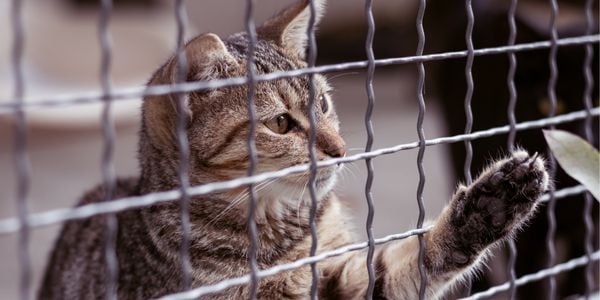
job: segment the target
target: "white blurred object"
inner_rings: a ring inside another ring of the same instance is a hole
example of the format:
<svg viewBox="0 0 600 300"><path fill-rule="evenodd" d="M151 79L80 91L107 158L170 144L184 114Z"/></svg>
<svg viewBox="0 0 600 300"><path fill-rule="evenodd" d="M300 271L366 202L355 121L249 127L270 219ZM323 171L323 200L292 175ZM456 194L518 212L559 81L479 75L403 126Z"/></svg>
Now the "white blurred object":
<svg viewBox="0 0 600 300"><path fill-rule="evenodd" d="M76 9L58 0L24 1L23 13L25 33L25 50L23 62L26 93L26 101L59 95L94 92L100 92L100 61L101 53L98 35L98 9ZM110 20L109 30L112 36L112 68L111 75L114 88L144 85L152 73L173 51L175 47L176 29L173 11L169 5L158 9L142 9L114 10ZM29 125L34 127L85 128L98 126L102 104L98 102L93 104L61 106L57 109L36 109L28 110L27 117ZM0 103L6 103L12 99L14 80L12 76L11 54L12 48L12 28L9 15L0 28L0 90ZM139 109L139 99L116 101L113 108L115 121L118 125L136 122ZM9 2L4 0L0 4L0 11L11 13Z"/></svg>

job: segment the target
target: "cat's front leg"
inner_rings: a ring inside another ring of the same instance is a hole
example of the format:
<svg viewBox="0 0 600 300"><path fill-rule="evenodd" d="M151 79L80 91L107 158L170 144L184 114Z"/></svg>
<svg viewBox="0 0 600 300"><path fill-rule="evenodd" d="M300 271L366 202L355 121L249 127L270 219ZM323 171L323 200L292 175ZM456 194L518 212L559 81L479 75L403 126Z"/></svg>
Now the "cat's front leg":
<svg viewBox="0 0 600 300"><path fill-rule="evenodd" d="M432 281L448 278L452 281L478 267L482 258L494 243L511 237L529 218L535 209L537 200L548 187L548 176L542 159L537 154L530 156L526 151L517 151L508 158L496 162L492 165L476 179L474 183L467 187L462 186L458 189L451 202L436 223L431 232L426 235L427 250L425 258L425 266Z"/></svg>
<svg viewBox="0 0 600 300"><path fill-rule="evenodd" d="M536 155L530 157L525 151L517 151L508 158L494 163L468 187L461 186L433 226L430 232L425 234L425 253L424 264L427 277L426 299L434 299L439 297L458 280L480 265L482 258L493 244L510 237L532 214L536 205L536 201L548 186L548 176L542 159ZM417 237L411 237L404 240L389 243L376 250L374 261L376 275L374 289L374 299L418 299L420 283L420 274L418 266L419 243ZM333 260L324 267L321 295L328 299L364 299L367 291L366 251L350 253Z"/></svg>

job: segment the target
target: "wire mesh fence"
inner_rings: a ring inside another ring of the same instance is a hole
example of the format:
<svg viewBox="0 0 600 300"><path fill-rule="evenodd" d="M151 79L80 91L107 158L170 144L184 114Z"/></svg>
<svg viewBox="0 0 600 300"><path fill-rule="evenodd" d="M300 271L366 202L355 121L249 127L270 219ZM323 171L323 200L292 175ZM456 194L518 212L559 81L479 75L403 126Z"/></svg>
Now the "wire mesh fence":
<svg viewBox="0 0 600 300"><path fill-rule="evenodd" d="M102 0L98 28L98 35L101 49L100 92L88 94L55 95L24 102L26 79L23 74L24 33L21 0L12 0L12 66L14 82L14 97L0 106L0 115L15 115L15 168L17 180L17 216L0 220L0 235L19 234L20 287L22 299L28 299L32 286L29 251L30 232L37 228L107 214L105 253L108 276L106 284L111 299L115 298L118 272L114 237L118 229L115 213L171 201L179 201L184 234L181 246L182 281L185 288L182 292L165 296L164 299L189 299L220 292L234 286L250 284L252 300L256 298L260 279L307 265L311 266L313 280L309 297L317 298L318 275L315 263L350 252L368 248L367 266L369 278L368 297L372 295L375 279L373 256L376 245L415 236L419 237L420 298L424 299L427 280L424 268L423 235L432 227L423 227L425 212L422 195L426 185L423 163L425 152L429 146L463 142L466 150L464 176L467 183L471 183L472 141L508 133L507 145L509 150L515 149L515 136L519 131L546 128L581 120L585 120L587 140L593 139L592 120L600 115L600 109L593 106L592 47L600 42L600 35L594 33L593 0L585 1L586 31L583 35L565 38L558 37L556 17L560 9L556 0L551 1L550 40L516 44L515 15L518 0L512 0L507 19L511 33L505 46L475 49L472 38L475 21L471 0L464 0L467 23L465 34L466 50L440 53L424 54L426 34L423 25L427 1L419 0L416 23L418 46L414 56L375 59L372 42L376 33L372 0L364 1L368 30L365 40L366 60L316 66L317 48L315 37L316 1L309 1L311 15L308 31L308 64L306 68L262 74L256 73L253 55L247 55L247 76L196 82L185 82L187 64L183 49L187 18L184 0L176 0L174 15L177 25L176 41L177 45L178 75L175 84L115 89L111 83L111 36L109 28L112 6L112 0ZM189 184L189 154L184 114L178 113L177 140L180 151L179 178L181 185L179 189L137 196L113 199L116 179L113 163L115 136L111 110L113 102L155 95L175 95L181 113L186 93L240 85L248 85L248 114L251 121L247 141L250 166L246 177L194 186ZM104 201L71 208L63 208L29 214L27 207L30 178L25 116L29 110L71 106L95 102L103 102L102 123L104 142L101 167L106 194ZM250 197L247 223L250 245L248 261L251 273L200 287L191 287L191 265L189 259L189 202L191 197L229 190L240 187L250 187ZM591 219L591 197L581 185L553 191L552 189L539 201L548 205L549 228L546 239L549 260L545 269L517 278L514 272L516 251L514 244L509 242L508 282L469 296L463 299L485 299L507 290L511 299L515 297L515 289L530 282L550 278L550 295L555 295L554 276L586 265L586 281L588 295L593 287L592 262L600 260L600 252L592 247L594 225ZM263 173L256 173L257 158L255 140L256 113L254 103L257 83L303 75L309 75L309 115L311 132L309 138L309 163ZM311 174L308 185L311 198L310 224L312 244L309 256L295 261L265 269L259 269L256 261L257 233L254 215L257 207L256 186L261 182L307 171ZM367 139L364 153L318 161L315 154L316 132L314 106L316 96L313 74L366 68L367 74L366 88L368 105L364 116ZM369 176L364 189L369 212L365 225L368 241L317 254L317 235L315 219L317 200L315 183L317 169L342 163L354 163L365 160ZM375 239L372 231L374 211L371 189L374 175L372 159L410 149L418 149L417 168L420 182L416 188L418 208L418 220L415 229ZM373 150L372 114L375 103L373 76L376 66L415 64L418 69L417 96L419 112L416 126L418 141ZM464 73L467 89L464 99L465 129L463 134L427 139L423 127L425 115L425 62L466 58ZM477 56L508 55L509 71L506 82L510 97L506 113L507 125L474 131L471 104L474 87L473 61ZM527 121L517 121L515 115L517 96L515 88L516 53L549 48L550 77L546 88L551 109L548 117ZM556 264L554 204L561 198L586 193L586 205L583 214L586 226L586 255ZM585 75L584 109L556 115L557 50L562 47L585 47L585 62L581 70ZM253 53L257 42L253 0L246 1L245 28L249 38L249 54ZM550 169L557 168L551 158Z"/></svg>

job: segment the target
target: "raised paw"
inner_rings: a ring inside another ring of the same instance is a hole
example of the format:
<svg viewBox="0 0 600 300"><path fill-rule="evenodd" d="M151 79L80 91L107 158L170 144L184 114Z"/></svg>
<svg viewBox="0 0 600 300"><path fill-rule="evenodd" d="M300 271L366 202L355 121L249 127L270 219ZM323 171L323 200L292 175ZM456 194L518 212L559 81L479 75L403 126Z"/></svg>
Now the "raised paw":
<svg viewBox="0 0 600 300"><path fill-rule="evenodd" d="M531 156L526 151L516 151L508 158L495 162L474 181L469 187L460 187L451 204L450 224L448 229L452 231L451 246L452 255L448 257L454 263L459 265L470 262L481 250L498 240L512 234L531 215L537 200L548 187L548 177L543 160L537 153Z"/></svg>

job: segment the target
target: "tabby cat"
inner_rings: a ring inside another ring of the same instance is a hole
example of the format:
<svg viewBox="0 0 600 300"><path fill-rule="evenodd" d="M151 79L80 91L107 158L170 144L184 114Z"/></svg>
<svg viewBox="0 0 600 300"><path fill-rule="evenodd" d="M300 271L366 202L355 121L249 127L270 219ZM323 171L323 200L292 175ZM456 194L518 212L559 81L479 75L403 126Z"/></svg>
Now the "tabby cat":
<svg viewBox="0 0 600 300"><path fill-rule="evenodd" d="M426 293L428 299L440 297L455 283L475 270L493 245L508 239L530 217L538 199L549 183L542 158L521 150L493 164L469 186L460 186L449 204L424 238L426 246L424 261L428 282ZM117 293L121 299L143 299L157 297L182 290L180 258L181 230L179 204L174 201L118 213L117 253L119 270ZM249 165L246 140L249 121L246 108L247 86L237 86L191 93L187 96L185 110L190 156L190 181L193 186L245 176ZM247 258L249 243L246 225L248 191L246 187L192 198L190 204L192 288L247 274L249 270ZM258 172L271 171L308 162L308 77L302 76L258 83L256 90ZM256 216L259 242L257 252L258 268L263 269L309 256L311 244L308 215L308 193L300 193L307 185L308 173L292 175L257 185L258 205ZM106 297L106 270L104 253L105 217L97 216L84 220L67 222L54 248L39 296L43 299L88 299ZM179 153L176 138L177 104L171 95L149 96L144 99L139 148L140 178L119 180L115 198L175 189L179 187L178 175ZM305 67L306 31L310 15L307 0L292 5L258 28L255 65L259 74ZM187 80L193 81L246 76L247 33L238 33L223 40L209 33L198 36L186 44L185 51L189 65ZM420 276L417 265L418 238L412 237L388 243L375 250L374 263L376 272L374 297L378 299L414 299L418 297ZM319 169L316 183L318 202L317 216L319 252L331 250L357 241L349 229L349 215L332 191L340 166ZM323 299L363 299L367 289L366 250L348 253L319 263L319 296ZM318 73L315 77L316 87L317 158L321 160L345 156L344 144L326 79ZM261 279L258 288L258 299L307 299L311 285L311 269L307 266ZM148 85L172 84L177 76L177 58L171 57L152 77ZM250 292L250 286L240 285L207 296L203 299L247 299ZM103 188L99 187L84 196L79 205L103 200ZM324 3L317 1L318 18L322 13Z"/></svg>

